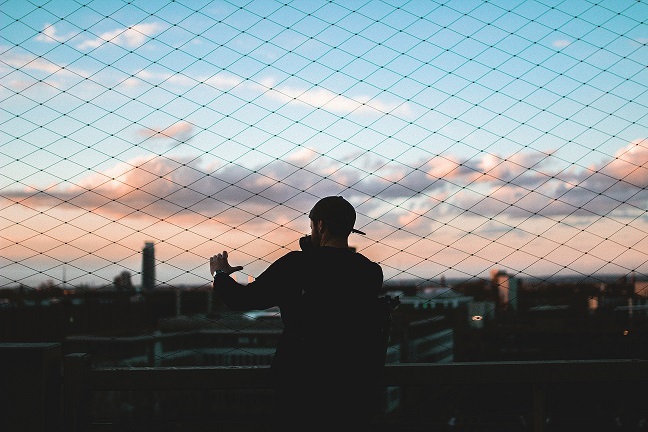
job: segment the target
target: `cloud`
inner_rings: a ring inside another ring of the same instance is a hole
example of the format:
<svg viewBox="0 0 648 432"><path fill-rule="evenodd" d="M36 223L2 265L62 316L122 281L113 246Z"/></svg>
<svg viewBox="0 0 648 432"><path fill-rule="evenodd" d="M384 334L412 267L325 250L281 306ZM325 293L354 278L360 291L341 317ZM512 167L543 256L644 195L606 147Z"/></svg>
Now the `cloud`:
<svg viewBox="0 0 648 432"><path fill-rule="evenodd" d="M648 139L640 139L632 142L627 146L618 151L613 159L599 169L595 167L591 170L597 173L597 178L604 176L608 183L611 181L615 183L617 179L621 182L631 185L637 188L648 188Z"/></svg>
<svg viewBox="0 0 648 432"><path fill-rule="evenodd" d="M560 39L552 42L552 46L555 48L560 49L564 48L570 45L571 43L572 42L564 39Z"/></svg>
<svg viewBox="0 0 648 432"><path fill-rule="evenodd" d="M181 121L165 128L147 128L141 129L136 133L140 136L151 140L170 139L178 143L186 142L191 138L195 128L191 123L185 121Z"/></svg>
<svg viewBox="0 0 648 432"><path fill-rule="evenodd" d="M208 78L200 78L200 81L204 82L209 85L216 88L224 91L232 88L240 84L243 80L243 79L234 75L229 74L222 72Z"/></svg>
<svg viewBox="0 0 648 432"><path fill-rule="evenodd" d="M453 201L459 209L468 209L485 217L492 217L502 215L513 218L525 218L538 216L553 217L578 216L587 217L612 216L628 214L635 215L648 208L648 140L636 140L617 152L614 156L589 167L555 174L537 164L535 171L526 170L518 171L518 167L530 165L517 163L515 170L508 166L495 169L491 168L481 181L487 183L489 187L481 190L476 186L465 191L457 193ZM483 159L482 167L492 166L491 155ZM532 160L540 155L520 155L520 160ZM463 188L465 183L458 180L454 189ZM470 193L476 191L482 193Z"/></svg>
<svg viewBox="0 0 648 432"><path fill-rule="evenodd" d="M409 112L407 104L401 105L387 103L367 95L359 95L352 98L347 96L342 95L323 88L314 86L307 89L289 86L273 86L273 79L267 78L260 83L265 87L265 96L278 100L284 103L302 103L312 107L321 108L333 112L347 114L353 112L373 112L384 113L397 111L402 114Z"/></svg>
<svg viewBox="0 0 648 432"><path fill-rule="evenodd" d="M587 200L583 207L587 210L597 214L607 214L612 212L631 211L644 211L648 206L648 140L640 139L632 142L617 152L614 157L596 166L589 167L589 169L578 176L578 190Z"/></svg>
<svg viewBox="0 0 648 432"><path fill-rule="evenodd" d="M3 72L5 76L10 77L4 81L4 86L0 86L0 92L6 88L19 92L29 88L38 88L41 95L52 94L74 82L78 82L91 74L75 65L66 65L59 63L53 63L44 57L22 52L5 49L0 67L0 72ZM15 75L14 71L28 72ZM6 47L0 46L0 50Z"/></svg>
<svg viewBox="0 0 648 432"><path fill-rule="evenodd" d="M92 75L85 70L78 67L74 64L66 64L59 62L55 63L49 60L44 56L39 56L29 53L6 49L5 46L0 45L0 50L4 51L2 61L0 68L9 67L13 70L26 70L45 73L51 77L61 77L81 79ZM56 87L57 86L54 80L48 79L47 83ZM33 82L38 81L34 75Z"/></svg>
<svg viewBox="0 0 648 432"><path fill-rule="evenodd" d="M354 167L343 161L335 161L303 148L284 158L258 167L245 167L234 164L221 165L210 157L165 158L161 157L135 158L114 167L108 171L89 175L74 187L30 188L23 191L4 192L2 197L38 209L58 206L71 206L112 218L135 217L170 218L218 215L229 209L239 209L236 217L221 216L225 223L241 224L240 211L258 223L264 223L263 215L271 209L284 206L306 212L316 197L342 193L350 200L363 203L363 212L368 215L375 211L384 221L397 225L414 220L418 214L427 214L420 222L467 211L467 217L510 218L613 215L639 211L648 207L648 149L645 140L637 140L597 165L556 176L539 168L543 164L551 165L548 154L523 153L507 158L488 155L467 165L451 158L436 158L418 165L422 169L413 169L402 164L390 163L371 175L357 167L377 165L376 156L368 154L353 160ZM153 139L167 136L177 138L193 129L187 122L181 122L159 131L147 131Z"/></svg>
<svg viewBox="0 0 648 432"><path fill-rule="evenodd" d="M60 43L64 43L68 41L76 35L76 33L70 33L63 35L59 34L57 29L54 24L47 23L44 27L42 31L36 36L36 40L47 43L53 43L57 42Z"/></svg>
<svg viewBox="0 0 648 432"><path fill-rule="evenodd" d="M179 86L191 87L200 82L221 91L228 91L236 87L261 94L266 97L277 100L285 104L301 104L343 114L348 114L353 112L366 113L396 113L400 115L408 115L411 111L408 104L388 103L366 95L359 95L353 98L341 95L326 89L315 87L305 89L289 86L276 86L276 79L267 76L256 83L226 72L221 72L212 76L188 76L181 74L152 73L144 70L135 74L133 78L128 80L127 85L132 86L145 82L151 84L166 82Z"/></svg>
<svg viewBox="0 0 648 432"><path fill-rule="evenodd" d="M117 45L129 48L135 48L141 46L164 27L158 23L141 23L129 27L111 30L101 34L96 38L87 40L77 45L77 49L93 49L98 47L107 42Z"/></svg>
<svg viewBox="0 0 648 432"><path fill-rule="evenodd" d="M215 75L209 76L194 76L194 77L179 73L154 73L147 70L140 70L131 77L124 81L124 84L129 87L136 87L145 83L149 85L159 85L163 83L171 84L175 86L186 87L193 87L199 84L204 84L214 89L222 91L228 91L242 83L243 79L226 72L221 72Z"/></svg>
<svg viewBox="0 0 648 432"><path fill-rule="evenodd" d="M63 65L54 63L41 56L37 56L30 54L17 53L13 52L3 54L3 64L18 70L29 70L43 72L50 74L72 74L72 72Z"/></svg>
<svg viewBox="0 0 648 432"><path fill-rule="evenodd" d="M532 153L516 153L506 158L493 154L487 154L475 164L469 164L468 166L480 174L474 178L476 182L483 182L492 179L497 179L497 181L508 183L513 182L517 185L521 186L527 183L532 185L543 178L538 178L538 171L543 171L547 170L552 156L552 152L536 152Z"/></svg>
<svg viewBox="0 0 648 432"><path fill-rule="evenodd" d="M211 76L190 76L180 73L155 73L145 70L140 70L124 82L125 86L134 87L142 84L157 85L165 83L183 87L193 87L197 84L204 84L214 89L226 92L231 90L235 87L262 95L286 104L298 104L313 108L318 108L344 115L348 115L352 112L366 114L378 114L391 113L406 116L412 113L408 103L389 103L366 95L360 95L353 97L344 96L323 88L313 87L306 89L288 86L275 86L276 80L271 77L263 78L257 83L226 72L221 72ZM86 43L84 47L96 47L105 41L97 40L90 44ZM109 38L114 32L104 36Z"/></svg>
<svg viewBox="0 0 648 432"><path fill-rule="evenodd" d="M286 175L300 170L279 161L273 166L257 171L245 169L237 165L215 166L209 164L209 158L197 159L193 158L177 159L157 157L139 157L120 164L107 171L90 174L74 186L65 188L59 186L39 189L30 187L23 190L3 193L2 197L31 208L50 209L54 207L81 209L113 219L149 217L159 219L193 217L197 214L216 215L234 207L244 208L246 213L253 215L263 214L270 208L288 200L301 192L296 186L301 178L285 179ZM241 219L228 219L223 215L224 223L239 224ZM276 181L284 177L284 182Z"/></svg>
<svg viewBox="0 0 648 432"><path fill-rule="evenodd" d="M271 163L245 167L234 163L222 163L214 157L138 157L121 163L108 170L90 174L72 187L27 188L21 191L3 190L3 208L22 214L34 214L33 222L67 219L62 212L69 209L75 229L88 231L73 244L82 251L93 250L94 245L82 243L93 239L92 226L107 227L100 232L100 241L119 236L118 244L133 242L128 248L137 248L144 237L164 239L167 248L190 249L196 243L203 245L191 252L207 255L213 247L237 250L238 259L250 274L257 274L265 268L265 263L284 253L283 245L297 246L296 239L308 231L307 213L317 199L329 195L342 195L356 206L358 213L357 226L369 235L353 237L354 245L393 269L409 269L422 262L420 257L433 257L426 263L445 263L440 267L478 274L482 270L469 267L466 254L474 252L490 266L494 260L529 270L514 259L574 251L566 246L558 251L555 239L571 238L581 222L585 228L592 225L592 216L606 215L605 226L618 215L647 207L648 197L638 182L647 180L643 162L648 157L644 140L639 140L592 167L577 169L559 178L532 171L523 172L507 183L493 176L498 173L509 175L521 166L534 166L531 161L547 163L548 157L531 152L507 158L492 155L473 160L471 166L449 158L437 158L410 165L417 169L370 154L351 159L356 166L333 160L312 150L303 148ZM69 238L61 226L39 240L39 246L53 251L57 240L68 242ZM553 261L571 265L567 254ZM371 173L358 167L379 166L380 170ZM593 250L601 247L599 242L582 246ZM428 174L434 171L446 173L441 179ZM494 175L485 176L475 170L477 166ZM549 260L537 259L538 265L552 264ZM624 179L609 180L612 172ZM531 243L536 231L543 237ZM389 257L403 260L395 265ZM596 253L586 255L596 262ZM18 205L4 205L11 200ZM204 239L214 239L207 246ZM514 255L508 253L519 247Z"/></svg>

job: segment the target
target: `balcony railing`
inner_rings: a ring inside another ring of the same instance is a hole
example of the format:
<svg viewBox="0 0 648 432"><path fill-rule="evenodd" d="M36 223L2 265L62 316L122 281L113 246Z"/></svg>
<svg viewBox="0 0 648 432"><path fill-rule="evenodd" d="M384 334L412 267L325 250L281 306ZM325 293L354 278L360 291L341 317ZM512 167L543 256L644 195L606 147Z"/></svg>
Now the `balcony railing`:
<svg viewBox="0 0 648 432"><path fill-rule="evenodd" d="M406 364L386 365L384 373L384 386L398 396L397 404L376 417L376 431L454 430L489 431L517 431L646 430L648 423L644 388L648 382L648 360L613 360L504 362L432 364ZM189 431L215 430L224 431L243 431L268 425L269 411L248 411L244 405L238 413L218 414L208 402L183 418L165 416L165 412L144 416L107 417L97 415L93 396L105 392L135 393L149 396L162 393L196 393L208 398L210 392L233 393L249 392L258 401L271 394L268 367L174 367L104 368L92 367L90 356L82 352L62 356L59 344L5 344L0 346L4 378L3 384L2 430L47 431L69 431L73 432L138 430ZM227 398L230 405L246 398ZM152 397L152 406L160 401Z"/></svg>

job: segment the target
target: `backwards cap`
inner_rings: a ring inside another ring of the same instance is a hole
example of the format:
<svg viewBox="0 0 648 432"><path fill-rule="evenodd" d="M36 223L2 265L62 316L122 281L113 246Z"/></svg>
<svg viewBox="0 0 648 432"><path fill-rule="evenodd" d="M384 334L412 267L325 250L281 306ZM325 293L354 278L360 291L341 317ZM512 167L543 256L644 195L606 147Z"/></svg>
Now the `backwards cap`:
<svg viewBox="0 0 648 432"><path fill-rule="evenodd" d="M356 213L354 207L346 200L340 196L331 196L320 199L314 206L309 213L309 218L313 220L322 220L337 225L354 233L365 235L365 233L353 228L356 220Z"/></svg>

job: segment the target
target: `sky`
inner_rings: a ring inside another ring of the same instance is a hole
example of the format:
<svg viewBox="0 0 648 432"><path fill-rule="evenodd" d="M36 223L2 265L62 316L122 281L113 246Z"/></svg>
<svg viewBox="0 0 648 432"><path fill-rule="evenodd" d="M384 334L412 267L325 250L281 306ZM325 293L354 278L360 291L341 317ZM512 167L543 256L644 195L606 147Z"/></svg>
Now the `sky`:
<svg viewBox="0 0 648 432"><path fill-rule="evenodd" d="M648 47L648 3L633 0L583 1L227 1L7 0L0 3L0 287L48 282L76 287L109 283L124 270L139 284L143 243L154 242L158 284L208 284L208 257L227 249L232 264L245 266L239 280L257 277L273 260L298 247L298 238L309 232L308 211L321 196L344 195L357 209L356 227L368 235L350 237L354 248L382 265L386 279L486 278L494 267L520 277L541 278L557 275L629 274L648 278Z"/></svg>

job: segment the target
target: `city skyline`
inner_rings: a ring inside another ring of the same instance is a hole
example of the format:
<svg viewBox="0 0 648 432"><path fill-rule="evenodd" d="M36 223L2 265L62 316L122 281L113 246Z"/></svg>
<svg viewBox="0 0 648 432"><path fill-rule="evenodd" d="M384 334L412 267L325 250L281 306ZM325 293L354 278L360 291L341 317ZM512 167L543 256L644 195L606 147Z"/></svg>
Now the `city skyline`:
<svg viewBox="0 0 648 432"><path fill-rule="evenodd" d="M84 5L63 0L29 3L9 0L0 7L4 21L0 49L0 166L1 286L59 279L63 268L70 284L107 281L126 269L138 278L144 242L155 242L157 281L172 284L191 284L209 281L207 258L217 251L230 250L232 263L244 266L243 277L258 275L273 260L298 246L298 238L307 233L309 208L323 195L343 195L358 208L357 227L368 235L351 237L352 247L382 264L387 278L485 277L495 267L520 277L571 274L648 274L648 101L646 60L648 25L635 17L648 15L648 5L634 1L519 2L376 2L232 3L200 1L189 4L109 1Z"/></svg>

